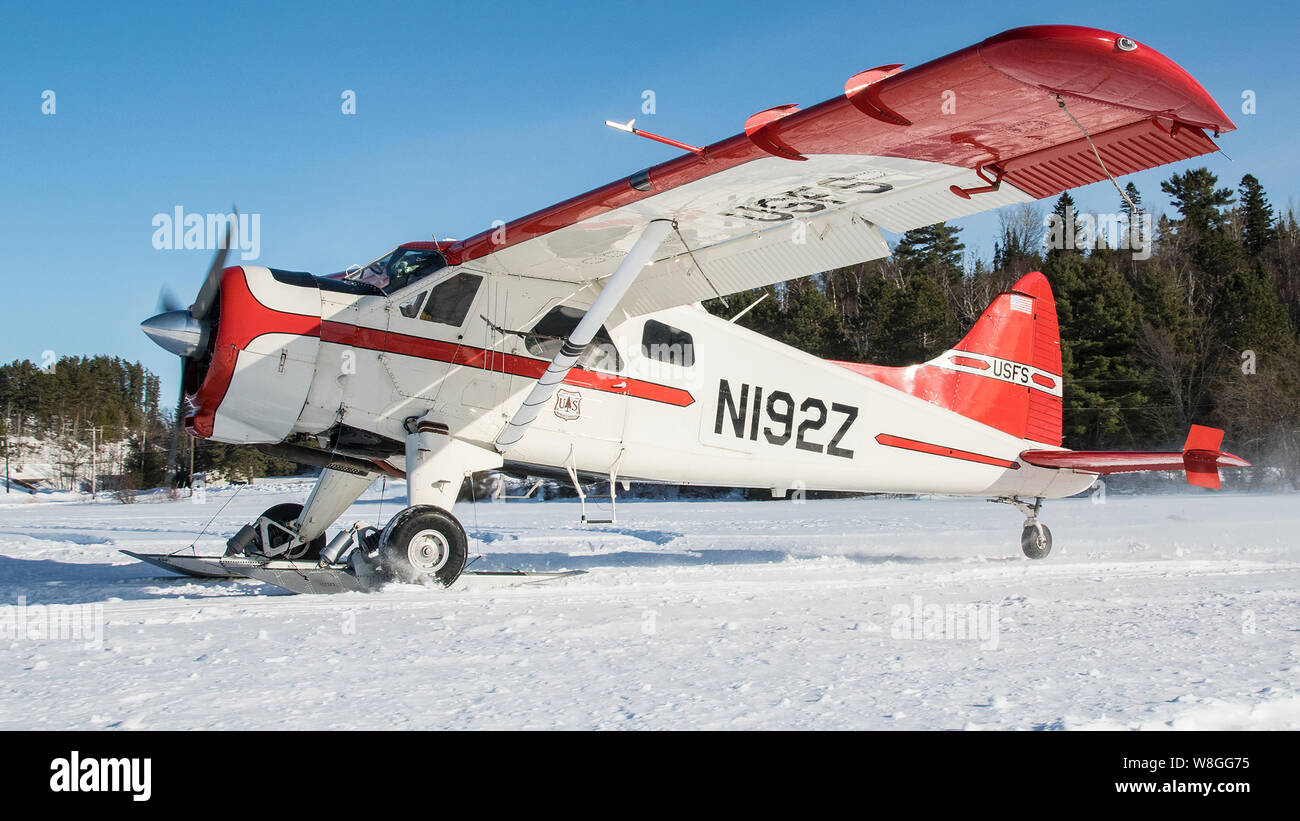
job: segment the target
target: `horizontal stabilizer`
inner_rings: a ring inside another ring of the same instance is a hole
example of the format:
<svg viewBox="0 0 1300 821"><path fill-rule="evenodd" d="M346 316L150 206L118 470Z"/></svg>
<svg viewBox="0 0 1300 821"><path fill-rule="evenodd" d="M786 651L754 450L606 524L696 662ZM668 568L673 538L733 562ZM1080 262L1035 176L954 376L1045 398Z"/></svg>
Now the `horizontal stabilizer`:
<svg viewBox="0 0 1300 821"><path fill-rule="evenodd" d="M1034 450L1021 452L1021 459L1033 466L1060 469L1067 469L1105 475L1114 473L1148 471L1185 470L1189 484L1216 489L1221 486L1218 469L1222 467L1249 467L1250 463L1235 455L1219 450L1224 435L1222 430L1198 425L1192 425L1182 452Z"/></svg>

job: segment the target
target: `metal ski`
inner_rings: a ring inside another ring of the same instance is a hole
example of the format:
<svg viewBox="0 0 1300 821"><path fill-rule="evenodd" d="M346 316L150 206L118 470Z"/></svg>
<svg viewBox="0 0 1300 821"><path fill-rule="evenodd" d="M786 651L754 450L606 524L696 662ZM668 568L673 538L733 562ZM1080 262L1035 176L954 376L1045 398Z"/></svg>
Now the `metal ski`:
<svg viewBox="0 0 1300 821"><path fill-rule="evenodd" d="M375 592L384 586L385 580L364 561L321 565L308 562L239 555L216 557L185 556L165 554L146 554L123 550L124 554L169 571L204 580L224 580L246 578L267 583L293 593L310 594L327 594L351 592ZM460 587L465 581L496 581L535 584L585 574L583 570L554 571L494 570L466 570L452 587Z"/></svg>

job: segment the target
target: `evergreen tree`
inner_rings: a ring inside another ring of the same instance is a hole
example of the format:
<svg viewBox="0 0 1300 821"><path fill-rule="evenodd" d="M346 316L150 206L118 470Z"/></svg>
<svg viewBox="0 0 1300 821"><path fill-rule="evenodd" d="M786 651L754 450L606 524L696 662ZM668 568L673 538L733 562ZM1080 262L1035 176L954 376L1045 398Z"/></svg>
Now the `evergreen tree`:
<svg viewBox="0 0 1300 821"><path fill-rule="evenodd" d="M1176 226L1180 240L1184 240L1192 262L1202 279L1200 293L1206 297L1213 297L1224 279L1239 263L1243 255L1241 246L1229 235L1226 209L1235 201L1231 189L1216 187L1218 180L1207 168L1199 168L1175 175L1161 184L1162 190L1170 196L1172 204L1181 212L1182 217ZM1203 305L1206 310L1214 310L1211 302Z"/></svg>
<svg viewBox="0 0 1300 821"><path fill-rule="evenodd" d="M874 281L869 294L871 325L866 334L868 340L867 359L874 364L891 365L907 365L923 362L944 351L957 341L959 333L955 315L944 292L934 280L927 276L912 276L901 288L884 278Z"/></svg>
<svg viewBox="0 0 1300 821"><path fill-rule="evenodd" d="M1254 258L1261 256L1266 248L1276 239L1273 210L1257 178L1247 173L1241 180L1239 189L1242 215L1242 241L1247 254Z"/></svg>
<svg viewBox="0 0 1300 821"><path fill-rule="evenodd" d="M1137 361L1137 334L1140 323L1140 310L1133 289L1115 266L1103 254L1086 257L1070 254L1050 256L1044 268L1055 293L1060 324L1065 388L1064 432L1067 446L1075 449L1132 447L1141 431L1131 413L1147 404L1148 398L1143 389L1145 380Z"/></svg>
<svg viewBox="0 0 1300 821"><path fill-rule="evenodd" d="M1202 232L1222 228L1224 224L1224 208L1231 205L1235 199L1230 188L1216 188L1218 178L1205 167L1187 171L1181 174L1176 173L1168 180L1161 184L1162 191L1169 195L1173 206L1181 212L1184 223Z"/></svg>
<svg viewBox="0 0 1300 821"><path fill-rule="evenodd" d="M1074 200L1068 191L1063 191L1053 206L1050 228L1046 240L1048 258L1061 254L1081 255L1084 251L1080 241L1083 231L1078 219Z"/></svg>
<svg viewBox="0 0 1300 821"><path fill-rule="evenodd" d="M896 246L893 253L900 263L904 277L920 275L928 276L936 283L943 285L956 284L963 277L962 253L966 246L957 238L961 229L944 223L937 224L907 231Z"/></svg>
<svg viewBox="0 0 1300 821"><path fill-rule="evenodd" d="M1139 190L1134 183L1130 181L1126 185L1124 190L1127 198L1121 198L1120 212L1124 217L1123 229L1128 240L1120 245L1132 251L1142 248L1151 238L1144 235L1142 222L1144 214L1142 198Z"/></svg>

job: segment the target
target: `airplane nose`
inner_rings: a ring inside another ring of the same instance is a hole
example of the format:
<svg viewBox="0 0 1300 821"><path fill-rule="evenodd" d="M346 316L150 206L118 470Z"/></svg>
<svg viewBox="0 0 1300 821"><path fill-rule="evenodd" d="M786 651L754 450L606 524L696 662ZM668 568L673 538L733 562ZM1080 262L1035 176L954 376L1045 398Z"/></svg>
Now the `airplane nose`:
<svg viewBox="0 0 1300 821"><path fill-rule="evenodd" d="M176 310L162 313L145 320L140 326L144 333L153 341L167 351L182 357L191 357L206 346L207 325L195 319L188 310Z"/></svg>

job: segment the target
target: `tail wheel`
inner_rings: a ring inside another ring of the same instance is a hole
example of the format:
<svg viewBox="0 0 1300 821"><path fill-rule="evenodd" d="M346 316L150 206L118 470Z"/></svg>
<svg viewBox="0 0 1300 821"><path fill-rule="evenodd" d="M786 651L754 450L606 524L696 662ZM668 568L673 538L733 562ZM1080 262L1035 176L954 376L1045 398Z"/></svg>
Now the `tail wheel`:
<svg viewBox="0 0 1300 821"><path fill-rule="evenodd" d="M380 537L380 563L385 574L395 581L424 584L436 583L442 586L451 586L464 570L467 554L467 537L459 522L449 513L432 505L416 505L402 510L388 522Z"/></svg>
<svg viewBox="0 0 1300 821"><path fill-rule="evenodd" d="M1050 529L1045 525L1035 522L1026 525L1022 532L1021 543L1024 554L1031 559L1043 559L1050 553L1052 544L1052 537Z"/></svg>
<svg viewBox="0 0 1300 821"><path fill-rule="evenodd" d="M276 554L272 558L283 559L317 561L327 541L323 534L307 544L299 544L282 553ZM303 505L295 503L284 503L272 507L263 512L262 516L281 525L287 526L296 521L302 512ZM261 526L256 526L257 532L252 543L252 548L264 555L268 555L292 539L289 534L275 527L268 528L271 545L262 545Z"/></svg>

